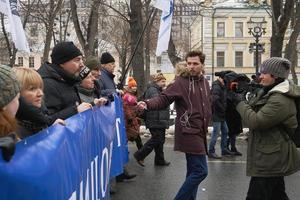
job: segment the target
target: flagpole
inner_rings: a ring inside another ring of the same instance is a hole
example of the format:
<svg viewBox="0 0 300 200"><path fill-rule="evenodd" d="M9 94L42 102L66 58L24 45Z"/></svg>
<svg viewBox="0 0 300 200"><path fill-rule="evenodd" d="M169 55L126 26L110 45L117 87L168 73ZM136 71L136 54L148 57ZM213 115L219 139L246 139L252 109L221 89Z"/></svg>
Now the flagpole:
<svg viewBox="0 0 300 200"><path fill-rule="evenodd" d="M124 83L126 76L128 72L133 59L136 53L138 47L149 23L156 8L154 7L153 7L147 20L140 35L139 36L138 40L134 49L133 53L132 53L126 68L125 67L125 71L122 74L122 75L119 80L119 82L117 86L118 89L123 89L124 85Z"/></svg>

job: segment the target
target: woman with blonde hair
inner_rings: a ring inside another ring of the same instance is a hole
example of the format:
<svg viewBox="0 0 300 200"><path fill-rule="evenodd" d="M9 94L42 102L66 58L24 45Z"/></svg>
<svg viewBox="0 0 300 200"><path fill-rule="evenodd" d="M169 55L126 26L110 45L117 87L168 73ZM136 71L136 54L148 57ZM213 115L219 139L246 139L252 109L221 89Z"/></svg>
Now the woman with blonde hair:
<svg viewBox="0 0 300 200"><path fill-rule="evenodd" d="M17 123L15 117L17 111L19 106L19 100L20 91L19 84L16 78L12 72L10 67L4 66L0 66L0 147L2 151L3 159L7 161L11 158L14 152L15 143L17 140L15 134L17 127Z"/></svg>
<svg viewBox="0 0 300 200"><path fill-rule="evenodd" d="M20 67L12 69L16 76L20 84L20 96L21 94L20 102L20 107L17 113L16 118L17 116L19 126L17 132L18 136L23 139L34 134L51 125L53 122L56 123L64 124L64 121L60 119L54 119L49 115L47 110L43 104L43 95L44 97L43 88L43 82L41 76L34 70L30 68Z"/></svg>

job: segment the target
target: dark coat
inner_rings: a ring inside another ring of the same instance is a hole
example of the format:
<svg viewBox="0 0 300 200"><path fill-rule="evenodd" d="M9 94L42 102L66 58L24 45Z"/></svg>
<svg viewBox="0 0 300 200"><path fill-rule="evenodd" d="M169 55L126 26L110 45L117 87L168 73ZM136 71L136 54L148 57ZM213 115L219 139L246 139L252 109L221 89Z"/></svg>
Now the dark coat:
<svg viewBox="0 0 300 200"><path fill-rule="evenodd" d="M38 108L26 102L26 100L22 97L20 97L19 102L19 108L16 114L16 117L18 121L18 128L16 132L19 138L23 139L29 136L33 135L47 127L51 125L55 120L53 120L51 116L48 115L48 111L47 110L43 105L42 108Z"/></svg>
<svg viewBox="0 0 300 200"><path fill-rule="evenodd" d="M211 91L212 95L212 104L213 118L212 118L214 122L218 122L225 121L226 112L227 102L227 94L225 86L218 80L217 80L213 82Z"/></svg>
<svg viewBox="0 0 300 200"><path fill-rule="evenodd" d="M81 103L81 102L76 86L80 81L80 79L73 76L67 73L60 67L56 65L48 63L45 63L38 71L42 78L44 83L44 101L50 115L55 119L65 119L77 113L77 105Z"/></svg>
<svg viewBox="0 0 300 200"><path fill-rule="evenodd" d="M236 136L240 134L243 130L243 126L241 117L239 113L237 112L236 107L233 103L231 98L230 95L232 93L228 93L227 97L227 105L225 119L226 119L226 123L228 127L228 135L231 136Z"/></svg>
<svg viewBox="0 0 300 200"><path fill-rule="evenodd" d="M107 96L111 95L111 94L116 92L116 86L114 82L114 79L115 75L114 75L106 70L107 69L102 69L101 71L101 75L99 81L101 93L101 96Z"/></svg>
<svg viewBox="0 0 300 200"><path fill-rule="evenodd" d="M203 155L207 154L207 142L206 138L208 125L212 115L211 108L211 98L208 81L202 76L198 77L192 77L185 68L185 71L181 72L180 76L176 77L175 81L168 86L160 95L151 99L145 101L149 110L158 110L166 107L175 101L175 106L177 114L175 121L175 139L174 150L194 154Z"/></svg>
<svg viewBox="0 0 300 200"><path fill-rule="evenodd" d="M257 93L257 96L253 96L248 103L244 102L240 102L237 106L237 110L240 114L244 122L250 128L250 133L248 138L247 161L247 175L257 177L271 177L286 176L296 172L300 169L300 151L296 147L294 143L289 139L288 134L289 130L293 130L297 127L296 108L294 100L285 94L292 93L294 86L285 81L278 84L266 93L262 90ZM296 86L298 88L294 95L300 98L300 87Z"/></svg>
<svg viewBox="0 0 300 200"><path fill-rule="evenodd" d="M165 129L169 128L170 113L169 108L170 107L168 107L158 110L152 110L146 111L145 116L145 122L146 128L161 128ZM162 90L157 84L153 83L149 84L146 91L145 92L144 97L145 99L149 99L158 96L162 91Z"/></svg>

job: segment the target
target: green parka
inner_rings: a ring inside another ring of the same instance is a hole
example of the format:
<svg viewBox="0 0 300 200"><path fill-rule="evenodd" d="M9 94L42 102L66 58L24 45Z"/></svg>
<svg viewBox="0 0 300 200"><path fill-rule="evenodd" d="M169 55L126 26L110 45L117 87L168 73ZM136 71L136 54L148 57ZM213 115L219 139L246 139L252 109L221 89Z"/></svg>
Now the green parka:
<svg viewBox="0 0 300 200"><path fill-rule="evenodd" d="M247 162L247 176L260 177L267 177L286 176L294 173L300 169L300 152L289 138L287 132L293 130L297 127L296 110L295 103L292 97L300 97L300 91L299 86L296 86L290 83L287 80L273 87L270 91L265 94L263 90L260 90L255 97L251 98L248 103L244 102L239 103L236 108L240 114L245 124L249 127L250 131L248 139Z"/></svg>

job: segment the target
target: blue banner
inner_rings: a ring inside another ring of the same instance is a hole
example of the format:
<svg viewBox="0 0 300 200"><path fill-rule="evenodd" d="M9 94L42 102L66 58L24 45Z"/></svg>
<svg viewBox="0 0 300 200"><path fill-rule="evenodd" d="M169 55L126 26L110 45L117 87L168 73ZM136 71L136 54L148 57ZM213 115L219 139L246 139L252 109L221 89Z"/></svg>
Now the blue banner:
<svg viewBox="0 0 300 200"><path fill-rule="evenodd" d="M108 106L96 107L92 109L74 116L66 120L67 126L55 125L35 135L17 143L16 147L16 151L10 162L5 162L0 157L0 199L3 200L28 200L41 199L45 200L82 199L109 199L109 179L123 172L123 165L128 162L128 151L122 107L122 103L119 97L115 96L115 101Z"/></svg>

